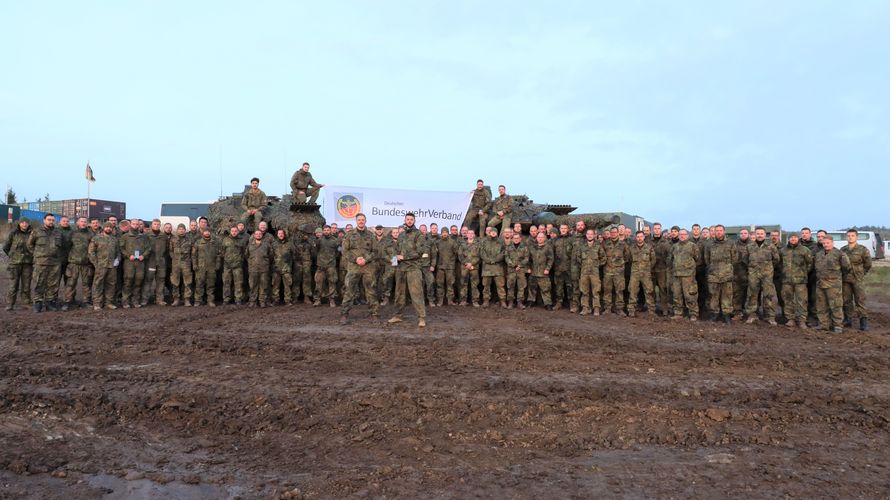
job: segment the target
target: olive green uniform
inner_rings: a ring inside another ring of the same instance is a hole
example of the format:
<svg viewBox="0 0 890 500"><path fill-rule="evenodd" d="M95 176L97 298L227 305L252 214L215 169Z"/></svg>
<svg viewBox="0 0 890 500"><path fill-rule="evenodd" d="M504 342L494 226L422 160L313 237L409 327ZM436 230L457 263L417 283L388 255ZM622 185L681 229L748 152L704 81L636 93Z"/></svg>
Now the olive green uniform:
<svg viewBox="0 0 890 500"><path fill-rule="evenodd" d="M604 310L608 312L613 310L613 304L615 313L622 313L624 308L624 292L626 287L625 276L625 264L630 261L630 255L629 246L623 241L610 239L604 242L605 259L603 291L604 295Z"/></svg>
<svg viewBox="0 0 890 500"><path fill-rule="evenodd" d="M841 250L846 254L850 262L850 271L845 274L843 280L844 314L848 320L852 320L854 314L861 319L867 319L868 315L866 304L866 293L864 285L865 278L872 266L872 260L869 252L862 244L858 244L854 247L846 246Z"/></svg>
<svg viewBox="0 0 890 500"><path fill-rule="evenodd" d="M531 273L531 278L529 288L529 302L535 302L537 299L537 292L540 291L541 298L545 307L552 306L550 272L554 264L554 255L553 246L546 242L542 245L536 244L529 248L529 252Z"/></svg>
<svg viewBox="0 0 890 500"><path fill-rule="evenodd" d="M848 255L841 250L833 249L829 252L821 249L814 252L814 265L817 280L816 299L816 313L821 329L829 330L829 317L834 328L841 328L843 323L843 274L851 271L851 264Z"/></svg>
<svg viewBox="0 0 890 500"><path fill-rule="evenodd" d="M507 301L511 303L515 300L517 304L524 304L526 291L528 284L527 279L527 275L530 264L529 248L523 241L518 244L510 243L505 248L506 279Z"/></svg>
<svg viewBox="0 0 890 500"><path fill-rule="evenodd" d="M473 193L464 225L472 229L480 229L487 227L487 212L491 199L491 195L488 189L484 188L480 189L475 189ZM478 226L474 227L471 223L478 221ZM481 210L482 214L479 213Z"/></svg>
<svg viewBox="0 0 890 500"><path fill-rule="evenodd" d="M746 313L750 317L756 314L758 297L762 298L762 307L765 320L775 321L775 292L773 280L774 267L779 261L779 253L775 246L768 240L761 242L755 241L748 245L748 300Z"/></svg>
<svg viewBox="0 0 890 500"><path fill-rule="evenodd" d="M186 305L190 305L192 299L193 289L192 291L194 277L191 260L193 239L187 234L182 236L176 235L172 236L169 241L169 252L171 259L171 271L170 278L173 303L178 305L181 297Z"/></svg>
<svg viewBox="0 0 890 500"><path fill-rule="evenodd" d="M245 247L242 241L238 236L234 237L227 235L222 239L221 246L222 274L222 293L223 303L231 303L234 301L240 304L244 301L244 272Z"/></svg>
<svg viewBox="0 0 890 500"><path fill-rule="evenodd" d="M141 305L142 287L145 274L145 262L151 255L152 247L147 237L135 229L132 229L120 237L121 252L123 265L123 285L121 291L122 305L126 307L133 305Z"/></svg>
<svg viewBox="0 0 890 500"><path fill-rule="evenodd" d="M807 319L808 295L808 277L813 267L813 255L811 251L799 244L794 246L789 243L780 252L783 267L782 284L782 293L784 297L785 309L785 317L789 323L796 321L804 326Z"/></svg>
<svg viewBox="0 0 890 500"><path fill-rule="evenodd" d="M637 304L637 295L641 288L644 294L646 307L654 307L654 289L652 279L652 271L656 261L654 245L646 241L641 244L634 242L629 245L629 251L631 267L628 308L630 314L634 314Z"/></svg>
<svg viewBox="0 0 890 500"><path fill-rule="evenodd" d="M678 316L683 314L684 306L688 310L690 318L697 318L699 314L698 297L698 286L696 282L696 269L698 261L701 257L697 245L690 241L679 241L673 245L669 262L672 276L673 314Z"/></svg>
<svg viewBox="0 0 890 500"><path fill-rule="evenodd" d="M267 204L267 198L265 193L260 189L253 190L252 188L248 188L243 194L241 202L241 207L244 212L241 218L241 222L245 224L246 228L252 230L256 230L259 224L263 219L263 213ZM251 216L248 211L252 209L257 211Z"/></svg>
<svg viewBox="0 0 890 500"><path fill-rule="evenodd" d="M17 223L7 236L3 246L4 253L8 256L7 267L8 280L6 297L7 307L13 307L19 294L26 305L31 305L31 288L33 269L33 254L28 246L28 242L32 229L29 224L27 231L22 231Z"/></svg>
<svg viewBox="0 0 890 500"><path fill-rule="evenodd" d="M580 302L582 313L588 313L592 310L598 313L601 308L601 290L600 269L605 263L606 255L603 247L597 240L589 241L585 240L574 247L574 258L579 269L579 287L581 294Z"/></svg>
<svg viewBox="0 0 890 500"><path fill-rule="evenodd" d="M423 290L422 274L420 270L420 261L424 253L423 235L413 226L409 226L399 235L398 244L398 255L403 255L403 260L399 261L395 272L396 276L395 299L395 316L400 316L406 304L406 291L410 293L413 306L419 319L425 319L425 308Z"/></svg>
<svg viewBox="0 0 890 500"><path fill-rule="evenodd" d="M748 251L748 246L751 242L750 238L743 241L739 239L734 242L737 259L733 267L733 315L740 315L744 312L745 308L748 289L748 262L749 258Z"/></svg>
<svg viewBox="0 0 890 500"><path fill-rule="evenodd" d="M295 202L300 203L307 203L307 196L309 204L314 204L317 199L321 185L316 182L310 172L304 172L301 168L293 174L290 184Z"/></svg>
<svg viewBox="0 0 890 500"><path fill-rule="evenodd" d="M709 307L711 314L716 315L721 313L728 318L733 312L733 298L734 266L738 258L736 251L737 247L734 243L724 239L713 239L704 249L704 258L707 269L707 274L710 302Z"/></svg>
<svg viewBox="0 0 890 500"><path fill-rule="evenodd" d="M78 284L81 290L81 298L86 305L92 302L91 288L93 279L93 267L89 260L89 244L94 234L88 228L72 230L67 238L68 248L67 256L68 264L66 269L65 302L70 305L74 303Z"/></svg>
<svg viewBox="0 0 890 500"><path fill-rule="evenodd" d="M653 268L653 282L656 292L657 309L663 312L669 311L670 298L671 294L670 289L668 263L672 246L671 239L663 234L659 237L653 237L652 240L655 250L655 264Z"/></svg>
<svg viewBox="0 0 890 500"><path fill-rule="evenodd" d="M505 256L505 249L504 245L500 239L496 237L487 237L482 243L480 251L480 258L482 262L481 274L483 289L483 306L487 306L492 298L492 288L494 287L498 298L501 302L505 302L506 298L504 270Z"/></svg>
<svg viewBox="0 0 890 500"><path fill-rule="evenodd" d="M270 286L270 274L273 257L272 244L270 240L264 238L260 240L253 238L248 244L246 248L246 257L248 268L249 298L248 301L251 306L258 304L263 307L269 304L267 293Z"/></svg>
<svg viewBox="0 0 890 500"><path fill-rule="evenodd" d="M337 264L338 249L340 245L338 237L334 235L320 237L317 242L317 254L315 280L315 305L320 304L322 299L326 298L331 301L335 299L339 276Z"/></svg>
<svg viewBox="0 0 890 500"><path fill-rule="evenodd" d="M376 251L376 237L370 229L361 230L355 228L346 235L343 241L343 258L347 264L347 272L344 285L343 299L341 305L341 314L347 315L354 304L360 285L364 290L366 300L373 316L378 315L378 302L375 288L376 284L376 265L375 261ZM357 260L363 258L364 264L360 266Z"/></svg>
<svg viewBox="0 0 890 500"><path fill-rule="evenodd" d="M500 227L501 229L511 227L511 221L513 205L513 201L511 196L504 194L492 201L491 215L488 221L488 227ZM502 216L497 213L499 212L503 212Z"/></svg>
<svg viewBox="0 0 890 500"><path fill-rule="evenodd" d="M92 284L92 302L94 307L113 306L116 286L117 272L121 258L119 238L112 234L108 235L103 232L93 237L89 245L89 259L94 268L94 276Z"/></svg>
<svg viewBox="0 0 890 500"><path fill-rule="evenodd" d="M481 264L481 249L482 245L478 239L474 239L473 243L467 242L459 246L459 261L461 265L460 281L458 291L458 299L463 305L468 301L473 304L478 303L479 286L480 282L479 268ZM469 293L467 290L469 285Z"/></svg>
<svg viewBox="0 0 890 500"><path fill-rule="evenodd" d="M162 231L156 232L150 231L145 233L151 252L146 262L145 277L143 287L142 304L147 305L153 296L155 303L161 305L165 304L165 292L168 267L167 267L169 243L169 236Z"/></svg>
<svg viewBox="0 0 890 500"><path fill-rule="evenodd" d="M33 256L35 285L34 294L34 302L52 305L58 300L58 293L61 269L61 261L64 243L62 233L58 228L42 226L31 231L28 241L28 246Z"/></svg>
<svg viewBox="0 0 890 500"><path fill-rule="evenodd" d="M455 304L455 270L457 265L459 246L458 241L453 237L443 238L440 237L437 246L436 280L438 301L439 305L443 305L446 298L449 304Z"/></svg>
<svg viewBox="0 0 890 500"><path fill-rule="evenodd" d="M214 305L215 301L215 292L217 271L220 267L220 246L214 238L210 237L202 238L193 243L192 252L192 260L195 277L195 302L210 305Z"/></svg>
<svg viewBox="0 0 890 500"><path fill-rule="evenodd" d="M554 263L551 277L553 281L555 299L554 304L557 308L561 307L566 298L571 300L574 288L571 281L572 257L574 238L570 235L561 236L552 242L554 257Z"/></svg>

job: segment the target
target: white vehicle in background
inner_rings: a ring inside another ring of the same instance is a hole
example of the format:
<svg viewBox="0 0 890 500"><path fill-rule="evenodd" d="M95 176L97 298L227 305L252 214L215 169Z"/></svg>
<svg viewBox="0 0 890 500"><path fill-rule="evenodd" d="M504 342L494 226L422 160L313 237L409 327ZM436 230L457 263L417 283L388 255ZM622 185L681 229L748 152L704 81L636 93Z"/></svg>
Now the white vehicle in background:
<svg viewBox="0 0 890 500"><path fill-rule="evenodd" d="M872 231L858 231L858 243L867 249L873 259L883 259L885 255L886 242L884 242L880 235ZM839 249L847 246L846 230L841 230L837 231L828 231L827 234L835 241L834 246Z"/></svg>
<svg viewBox="0 0 890 500"><path fill-rule="evenodd" d="M162 225L168 223L172 224L175 232L176 227L181 223L188 228L190 220L196 220L200 217L207 215L209 207L214 201L208 202L162 202L160 212L160 220Z"/></svg>

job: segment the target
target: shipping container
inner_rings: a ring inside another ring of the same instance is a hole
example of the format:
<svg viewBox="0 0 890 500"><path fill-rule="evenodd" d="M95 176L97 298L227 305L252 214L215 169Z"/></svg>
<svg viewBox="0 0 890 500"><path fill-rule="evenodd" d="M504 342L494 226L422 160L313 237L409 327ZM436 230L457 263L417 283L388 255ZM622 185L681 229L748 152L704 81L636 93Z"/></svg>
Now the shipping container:
<svg viewBox="0 0 890 500"><path fill-rule="evenodd" d="M3 221L11 223L15 221L20 217L21 211L21 207L13 205L7 205L3 204L5 205L0 205L0 215Z"/></svg>
<svg viewBox="0 0 890 500"><path fill-rule="evenodd" d="M81 199L77 201L77 212L80 214L89 214L87 215L81 215L90 218L96 218L104 220L113 215L119 219L126 219L126 202L121 202L104 200L86 199Z"/></svg>
<svg viewBox="0 0 890 500"><path fill-rule="evenodd" d="M36 223L42 223L43 219L47 212L30 210L20 210L20 217L29 219L32 223L32 225Z"/></svg>

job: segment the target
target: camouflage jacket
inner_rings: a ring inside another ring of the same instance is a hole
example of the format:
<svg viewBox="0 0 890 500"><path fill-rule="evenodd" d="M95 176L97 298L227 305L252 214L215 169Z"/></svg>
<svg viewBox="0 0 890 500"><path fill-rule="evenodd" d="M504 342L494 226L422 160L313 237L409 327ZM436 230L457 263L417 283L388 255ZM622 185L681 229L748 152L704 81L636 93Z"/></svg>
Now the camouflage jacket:
<svg viewBox="0 0 890 500"><path fill-rule="evenodd" d="M26 231L21 231L17 223L13 230L8 234L3 246L3 251L9 258L8 264L12 265L29 264L33 264L33 255L28 243L32 230L30 225Z"/></svg>
<svg viewBox="0 0 890 500"><path fill-rule="evenodd" d="M503 211L506 216L512 212L513 205L513 201L511 196L505 194L493 200L491 204L491 212L495 214L500 211Z"/></svg>
<svg viewBox="0 0 890 500"><path fill-rule="evenodd" d="M340 242L337 236L332 235L330 236L323 236L317 240L317 253L316 264L318 268L326 268L337 267L338 249L340 245Z"/></svg>
<svg viewBox="0 0 890 500"><path fill-rule="evenodd" d="M733 281L734 275L734 265L738 259L735 243L728 241L725 238L721 240L715 239L705 246L704 254L704 258L708 273L708 281L715 283L724 283Z"/></svg>
<svg viewBox="0 0 890 500"><path fill-rule="evenodd" d="M368 229L361 231L356 228L349 232L343 240L343 257L347 262L347 268L348 272L374 272L373 264L375 259L375 248L376 238L373 232ZM360 267L355 261L360 257L364 258L366 264Z"/></svg>
<svg viewBox="0 0 890 500"><path fill-rule="evenodd" d="M179 265L183 265L187 266L191 265L191 260L193 241L191 237L187 234L182 236L176 235L170 238L168 252L171 258L171 261L174 266Z"/></svg>
<svg viewBox="0 0 890 500"><path fill-rule="evenodd" d="M545 269L547 271L551 270L554 264L554 255L553 246L546 243L542 245L535 245L529 248L531 275L535 277L547 277L548 275L544 273Z"/></svg>
<svg viewBox="0 0 890 500"><path fill-rule="evenodd" d="M148 262L148 267L156 269L166 269L168 254L169 242L169 238L164 232L160 231L157 233L150 231L144 234L148 241L151 252Z"/></svg>
<svg viewBox="0 0 890 500"><path fill-rule="evenodd" d="M581 274L584 275L599 275L599 268L604 265L606 256L604 248L597 240L589 243L586 241L575 246L574 251L574 256Z"/></svg>
<svg viewBox="0 0 890 500"><path fill-rule="evenodd" d="M243 267L245 250L241 238L228 235L221 240L221 258L225 269L240 269Z"/></svg>
<svg viewBox="0 0 890 500"><path fill-rule="evenodd" d="M807 284L808 280L808 276L813 267L813 255L811 251L802 245L792 246L789 242L780 252L783 268L782 282L788 284Z"/></svg>
<svg viewBox="0 0 890 500"><path fill-rule="evenodd" d="M834 249L829 252L823 250L814 252L814 264L817 280L817 286L822 289L829 288L838 288L842 287L843 273L850 272L851 264L847 254L840 250Z"/></svg>
<svg viewBox="0 0 890 500"><path fill-rule="evenodd" d="M60 265L64 250L64 241L62 232L56 228L47 228L45 225L32 230L28 240L28 246L32 253L34 263L38 265Z"/></svg>
<svg viewBox="0 0 890 500"><path fill-rule="evenodd" d="M872 266L872 260L869 252L862 244L857 244L853 249L848 245L841 249L847 256L850 261L851 268L849 272L844 275L844 281L853 283L860 282L870 270Z"/></svg>
<svg viewBox="0 0 890 500"><path fill-rule="evenodd" d="M655 265L653 269L655 272L668 271L668 263L672 246L670 239L663 234L661 237L657 238L653 237L652 241L655 248Z"/></svg>
<svg viewBox="0 0 890 500"><path fill-rule="evenodd" d="M739 239L734 242L737 258L733 266L734 278L735 280L744 281L748 281L748 265L749 257L748 246L751 241L750 239L743 241Z"/></svg>
<svg viewBox="0 0 890 500"><path fill-rule="evenodd" d="M508 272L515 272L525 274L529 268L530 260L529 248L525 243L515 244L510 243L505 249L505 262Z"/></svg>
<svg viewBox="0 0 890 500"><path fill-rule="evenodd" d="M398 255L403 255L403 260L398 262L398 269L406 271L420 269L421 263L421 259L425 253L424 237L416 227L408 227L399 235L398 242Z"/></svg>
<svg viewBox="0 0 890 500"><path fill-rule="evenodd" d="M279 273L288 274L292 273L293 269L294 257L295 251L292 242L288 239L281 240L276 238L272 244L274 270Z"/></svg>
<svg viewBox="0 0 890 500"><path fill-rule="evenodd" d="M655 250L653 245L645 241L641 246L635 242L629 245L629 249L631 264L631 273L651 273L654 267L656 261Z"/></svg>
<svg viewBox="0 0 890 500"><path fill-rule="evenodd" d="M458 257L462 268L468 264L472 266L474 270L479 268L481 259L480 255L482 246L479 240L474 240L472 244L467 242L459 247Z"/></svg>
<svg viewBox="0 0 890 500"><path fill-rule="evenodd" d="M319 184L314 179L311 172L304 172L301 168L293 174L290 184L293 191L304 191L310 187L319 187Z"/></svg>
<svg viewBox="0 0 890 500"><path fill-rule="evenodd" d="M89 257L90 261L96 269L105 268L111 268L115 267L115 261L121 259L119 238L113 235L107 235L103 232L98 234L92 238L89 247Z"/></svg>
<svg viewBox="0 0 890 500"><path fill-rule="evenodd" d="M217 270L220 266L220 250L219 245L214 238L203 238L193 243L191 259L195 270L207 272Z"/></svg>
<svg viewBox="0 0 890 500"><path fill-rule="evenodd" d="M133 229L120 237L121 254L125 260L128 260L130 256L134 256L137 251L139 252L139 256L142 256L144 261L148 260L151 254L152 250L151 244L146 236Z"/></svg>
<svg viewBox="0 0 890 500"><path fill-rule="evenodd" d="M695 275L696 269L700 256L698 246L690 240L678 241L672 248L670 259L670 266L673 276L680 277L687 277Z"/></svg>
<svg viewBox="0 0 890 500"><path fill-rule="evenodd" d="M774 274L775 267L779 262L779 254L777 248L769 241L766 240L761 244L755 241L748 245L748 272L749 280L752 278L766 278L771 279Z"/></svg>
<svg viewBox="0 0 890 500"><path fill-rule="evenodd" d="M457 260L459 246L457 242L454 238L449 236L447 239L443 238L440 238L437 245L437 260L436 265L438 269L455 269Z"/></svg>
<svg viewBox="0 0 890 500"><path fill-rule="evenodd" d="M488 237L482 243L480 251L480 255L482 262L482 270L481 274L483 277L494 276L504 276L505 250L504 243L498 238L492 238Z"/></svg>
<svg viewBox="0 0 890 500"><path fill-rule="evenodd" d="M242 196L241 205L242 210L246 211L250 209L261 209L267 205L267 198L265 193L260 188L253 192L253 188L248 188Z"/></svg>
<svg viewBox="0 0 890 500"><path fill-rule="evenodd" d="M604 242L604 249L606 257L605 264L605 273L624 273L625 264L630 260L630 252L628 243L620 241L608 240Z"/></svg>
<svg viewBox="0 0 890 500"><path fill-rule="evenodd" d="M248 267L248 271L252 273L265 273L270 271L273 257L273 253L271 243L264 239L260 240L258 244L256 239L252 239L248 244L246 248L246 256Z"/></svg>
<svg viewBox="0 0 890 500"><path fill-rule="evenodd" d="M569 272L572 267L572 260L574 239L570 236L561 236L553 241L554 264L553 267L554 272Z"/></svg>
<svg viewBox="0 0 890 500"><path fill-rule="evenodd" d="M68 263L72 264L83 265L89 264L89 244L94 234L87 228L75 230L71 232L67 239L68 250L67 255Z"/></svg>
<svg viewBox="0 0 890 500"><path fill-rule="evenodd" d="M393 256L397 255L397 240L394 240L390 235L386 235L379 240L375 238L375 257L378 262L390 266L391 264L391 260Z"/></svg>
<svg viewBox="0 0 890 500"><path fill-rule="evenodd" d="M477 212L480 210L486 210L488 206L491 201L491 196L488 190L483 187L483 189L478 189L474 190L470 203L471 209Z"/></svg>
<svg viewBox="0 0 890 500"><path fill-rule="evenodd" d="M312 263L312 250L310 241L301 237L294 243L295 257L296 262L300 263L304 267L311 267Z"/></svg>

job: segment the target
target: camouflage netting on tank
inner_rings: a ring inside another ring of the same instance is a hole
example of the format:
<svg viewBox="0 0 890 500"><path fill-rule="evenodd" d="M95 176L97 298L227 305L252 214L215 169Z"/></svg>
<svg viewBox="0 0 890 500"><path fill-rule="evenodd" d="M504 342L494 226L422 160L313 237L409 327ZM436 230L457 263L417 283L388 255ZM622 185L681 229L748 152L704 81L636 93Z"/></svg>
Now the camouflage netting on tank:
<svg viewBox="0 0 890 500"><path fill-rule="evenodd" d="M536 203L526 195L511 195L513 200L513 206L512 223L519 223L523 225L523 230L527 231L528 226L532 224L568 224L573 227L577 221L583 220L588 228L600 229L618 223L621 219L615 214L610 213L590 214L572 214L559 216L547 210L549 205Z"/></svg>
<svg viewBox="0 0 890 500"><path fill-rule="evenodd" d="M325 223L325 219L318 211L306 212L293 212L289 209L293 201L292 195L285 195L280 201L270 202L265 210L264 219L270 224L270 230L275 231L284 228L290 236L299 231L307 233L313 232L316 227L322 227ZM208 209L208 220L210 224L216 231L221 233L226 231L241 220L242 213L240 197L230 197L212 204ZM256 228L247 228L251 230Z"/></svg>

